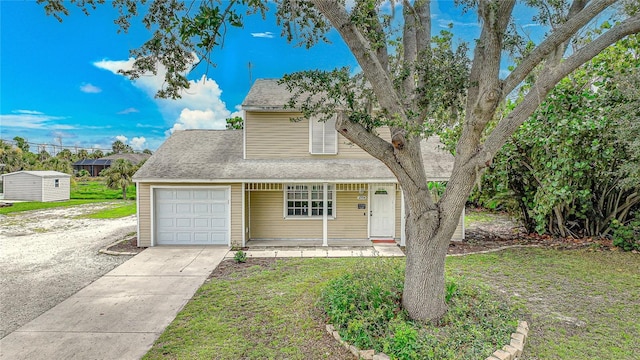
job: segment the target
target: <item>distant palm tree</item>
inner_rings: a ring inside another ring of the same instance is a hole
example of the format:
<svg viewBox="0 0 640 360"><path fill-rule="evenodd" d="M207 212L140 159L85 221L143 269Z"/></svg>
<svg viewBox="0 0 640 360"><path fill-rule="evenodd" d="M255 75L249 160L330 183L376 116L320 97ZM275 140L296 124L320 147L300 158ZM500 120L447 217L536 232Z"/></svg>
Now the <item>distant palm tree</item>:
<svg viewBox="0 0 640 360"><path fill-rule="evenodd" d="M122 189L122 198L126 200L127 199L126 192L127 187L131 185L132 181L132 177L139 168L126 159L118 159L111 163L111 166L101 172L101 176L105 177L106 186L113 189Z"/></svg>

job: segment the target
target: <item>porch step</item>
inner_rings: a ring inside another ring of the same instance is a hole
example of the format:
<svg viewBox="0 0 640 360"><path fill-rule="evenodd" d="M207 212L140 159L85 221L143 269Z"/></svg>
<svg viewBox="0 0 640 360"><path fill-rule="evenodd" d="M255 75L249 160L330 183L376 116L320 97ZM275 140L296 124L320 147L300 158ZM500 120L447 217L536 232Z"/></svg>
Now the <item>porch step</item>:
<svg viewBox="0 0 640 360"><path fill-rule="evenodd" d="M372 239L371 242L375 244L396 244L396 241L393 239Z"/></svg>

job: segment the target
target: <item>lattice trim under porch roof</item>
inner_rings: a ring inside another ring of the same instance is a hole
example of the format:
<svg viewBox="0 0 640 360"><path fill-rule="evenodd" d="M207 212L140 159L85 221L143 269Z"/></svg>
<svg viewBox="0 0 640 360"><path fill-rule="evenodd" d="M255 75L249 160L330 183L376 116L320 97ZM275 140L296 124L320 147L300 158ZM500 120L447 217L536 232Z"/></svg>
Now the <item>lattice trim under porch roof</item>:
<svg viewBox="0 0 640 360"><path fill-rule="evenodd" d="M375 183L339 183L334 185L336 191L368 191L369 185L383 185L387 186L391 184L387 183L381 184ZM249 191L283 191L283 183L245 183L245 189ZM301 183L305 183L303 180Z"/></svg>

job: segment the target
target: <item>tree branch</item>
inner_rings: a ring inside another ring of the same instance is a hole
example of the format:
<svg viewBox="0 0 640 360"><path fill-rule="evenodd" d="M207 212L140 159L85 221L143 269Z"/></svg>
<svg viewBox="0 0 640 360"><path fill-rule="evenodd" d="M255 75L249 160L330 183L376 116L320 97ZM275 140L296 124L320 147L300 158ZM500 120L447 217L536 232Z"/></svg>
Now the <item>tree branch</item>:
<svg viewBox="0 0 640 360"><path fill-rule="evenodd" d="M318 11L322 13L339 33L357 60L372 88L381 107L393 115L399 116L406 121L407 117L401 101L393 85L388 70L378 60L377 55L374 51L369 41L362 35L351 21L345 8L339 1L317 0L311 0Z"/></svg>
<svg viewBox="0 0 640 360"><path fill-rule="evenodd" d="M387 165L393 161L393 146L386 141L370 132L361 124L350 121L346 116L344 112L338 112L338 113L335 125L337 131L348 140L356 144L362 149Z"/></svg>
<svg viewBox="0 0 640 360"><path fill-rule="evenodd" d="M507 77L503 83L503 97L505 97L510 93L530 74L532 70L553 52L562 44L568 41L576 32L587 24L596 16L612 4L617 0L597 0L572 17L549 36L526 57Z"/></svg>
<svg viewBox="0 0 640 360"><path fill-rule="evenodd" d="M558 82L609 46L628 35L640 32L640 13L618 24L590 43L583 47L553 69L542 74L520 104L506 117L502 120L488 136L483 148L466 166L476 166L485 167L509 138L533 113L544 100L549 92L553 89Z"/></svg>

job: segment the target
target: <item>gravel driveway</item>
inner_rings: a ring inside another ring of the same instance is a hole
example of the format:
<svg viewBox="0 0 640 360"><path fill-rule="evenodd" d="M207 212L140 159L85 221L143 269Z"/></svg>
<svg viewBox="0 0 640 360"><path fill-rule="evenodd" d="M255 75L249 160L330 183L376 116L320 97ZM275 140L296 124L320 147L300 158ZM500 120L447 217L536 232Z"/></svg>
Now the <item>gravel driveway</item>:
<svg viewBox="0 0 640 360"><path fill-rule="evenodd" d="M112 256L99 253L100 249L117 240L122 239L128 234L136 231L136 216L130 216L125 218L104 220L90 219L75 219L77 215L93 212L113 204L107 203L81 205L68 208L58 208L5 215L0 215L0 339L59 303L130 258L130 256Z"/></svg>

